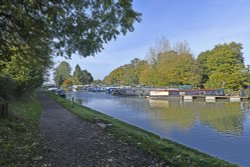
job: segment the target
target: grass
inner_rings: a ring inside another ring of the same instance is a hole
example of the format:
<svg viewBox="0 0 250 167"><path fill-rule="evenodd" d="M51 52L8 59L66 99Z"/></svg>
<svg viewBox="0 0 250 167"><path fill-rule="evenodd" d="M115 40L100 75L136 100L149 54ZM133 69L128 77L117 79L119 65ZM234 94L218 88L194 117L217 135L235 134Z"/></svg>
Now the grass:
<svg viewBox="0 0 250 167"><path fill-rule="evenodd" d="M32 158L31 158L34 152L37 143L38 135L38 124L40 117L41 108L36 96L33 96L25 99L19 100L15 100L9 103L9 114L8 118L4 119L0 119L0 166L30 166Z"/></svg>
<svg viewBox="0 0 250 167"><path fill-rule="evenodd" d="M170 166L176 166L180 167L193 166L201 167L206 166L210 167L213 166L213 167L217 166L221 167L232 166L236 166L238 165L231 164L223 160L218 159L209 155L202 153L196 150L177 143L173 141L166 139L161 139L159 136L139 128L123 122L99 112L83 106L76 104L72 105L70 101L60 97L53 94L48 93L49 96L60 104L65 108L83 119L95 123L96 119L100 120L104 123L109 124L113 124L104 130L111 134L115 137L123 140L141 149L145 152L154 156L166 162Z"/></svg>

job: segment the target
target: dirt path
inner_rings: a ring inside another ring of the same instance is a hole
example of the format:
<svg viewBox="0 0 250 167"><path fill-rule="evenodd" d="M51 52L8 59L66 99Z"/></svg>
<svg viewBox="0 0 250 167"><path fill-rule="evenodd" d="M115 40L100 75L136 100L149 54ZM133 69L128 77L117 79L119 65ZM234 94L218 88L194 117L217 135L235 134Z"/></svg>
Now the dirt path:
<svg viewBox="0 0 250 167"><path fill-rule="evenodd" d="M39 97L42 107L42 112L40 126L41 141L39 145L40 151L36 161L35 166L67 167L72 166L76 167L83 166L89 167L94 166L133 166L137 167L146 166L155 166L156 160L134 147L116 139L104 133L102 129L89 122L82 120L73 114L69 112L47 97L44 93L40 93Z"/></svg>

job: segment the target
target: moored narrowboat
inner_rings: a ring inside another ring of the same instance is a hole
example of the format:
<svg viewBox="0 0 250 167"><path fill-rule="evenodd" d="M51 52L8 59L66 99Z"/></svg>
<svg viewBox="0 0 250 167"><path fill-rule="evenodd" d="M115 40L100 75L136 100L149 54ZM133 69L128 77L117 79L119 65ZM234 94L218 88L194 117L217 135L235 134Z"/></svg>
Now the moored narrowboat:
<svg viewBox="0 0 250 167"><path fill-rule="evenodd" d="M192 95L209 96L225 96L224 89L220 88L222 89L198 89L188 90L170 89L152 90L150 92L150 97L180 97L184 95Z"/></svg>

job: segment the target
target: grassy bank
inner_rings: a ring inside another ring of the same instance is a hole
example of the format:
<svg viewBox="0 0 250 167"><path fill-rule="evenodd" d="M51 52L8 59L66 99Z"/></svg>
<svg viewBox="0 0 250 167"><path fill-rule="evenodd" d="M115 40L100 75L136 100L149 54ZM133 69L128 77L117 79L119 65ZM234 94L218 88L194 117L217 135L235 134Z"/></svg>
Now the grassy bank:
<svg viewBox="0 0 250 167"><path fill-rule="evenodd" d="M148 153L165 161L168 165L173 166L183 167L190 166L221 166L219 167L228 166L236 166L229 163L225 161L217 159L209 155L202 153L198 151L179 144L170 140L162 139L158 136L144 130L128 124L113 118L91 109L86 107L75 104L72 106L71 102L58 96L51 94L48 95L59 103L65 108L74 113L80 117L84 119L94 123L97 119L107 124L113 124L105 129L106 133L111 133L113 136L121 139L134 145Z"/></svg>
<svg viewBox="0 0 250 167"><path fill-rule="evenodd" d="M0 166L30 166L33 152L34 153L37 142L38 132L38 120L39 122L41 108L36 96L33 96L28 98L20 100L13 100L9 105L9 113L8 118L4 119L0 119Z"/></svg>

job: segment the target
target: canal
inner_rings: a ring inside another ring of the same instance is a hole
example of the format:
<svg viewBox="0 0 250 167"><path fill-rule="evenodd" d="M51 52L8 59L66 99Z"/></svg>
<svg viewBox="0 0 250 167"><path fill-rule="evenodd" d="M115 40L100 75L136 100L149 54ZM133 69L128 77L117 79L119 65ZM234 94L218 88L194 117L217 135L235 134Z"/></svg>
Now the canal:
<svg viewBox="0 0 250 167"><path fill-rule="evenodd" d="M83 105L116 118L147 130L166 138L168 138L177 142L188 146L217 157L242 166L250 166L250 102L211 102L207 103L203 101L198 101L186 102L179 99L172 99L164 100L135 97L126 97L114 96L103 93L84 92L79 92L71 92L67 93L67 98L70 99L73 95L76 101L76 102Z"/></svg>

